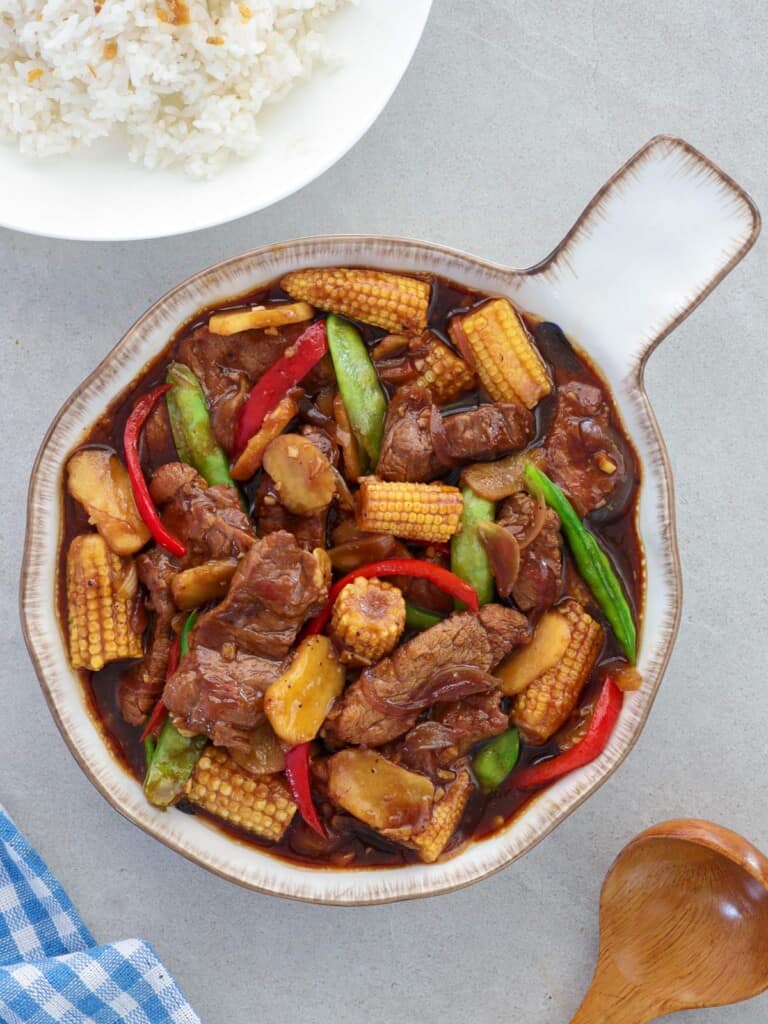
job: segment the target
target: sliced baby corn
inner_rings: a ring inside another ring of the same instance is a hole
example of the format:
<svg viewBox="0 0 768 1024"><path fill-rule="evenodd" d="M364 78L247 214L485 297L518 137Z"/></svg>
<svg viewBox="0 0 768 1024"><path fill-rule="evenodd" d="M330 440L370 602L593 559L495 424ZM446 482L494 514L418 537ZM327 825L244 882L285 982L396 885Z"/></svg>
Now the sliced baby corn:
<svg viewBox="0 0 768 1024"><path fill-rule="evenodd" d="M598 658L602 648L604 636L602 627L575 601L569 600L557 606L548 614L562 616L570 631L567 646L558 661L535 678L516 698L511 719L529 743L544 743L565 723L573 710Z"/></svg>
<svg viewBox="0 0 768 1024"><path fill-rule="evenodd" d="M285 275L280 286L293 298L306 301L319 308L395 332L406 331L416 333L426 328L431 288L427 281L374 270L347 268L324 268L298 271Z"/></svg>
<svg viewBox="0 0 768 1024"><path fill-rule="evenodd" d="M70 655L72 668L98 671L107 663L115 660L141 657L143 653L142 634L135 629L138 594L138 579L133 560L115 555L100 534L90 533L75 537L70 545L67 557L67 597Z"/></svg>
<svg viewBox="0 0 768 1024"><path fill-rule="evenodd" d="M412 841L423 861L430 863L435 862L442 853L459 824L474 786L468 769L462 769L458 773L454 781L449 784L443 796L435 802L429 822L424 830L414 835Z"/></svg>
<svg viewBox="0 0 768 1024"><path fill-rule="evenodd" d="M475 385L475 374L466 362L454 353L447 345L434 335L430 334L427 341L427 348L423 348L423 338L417 342L421 350L413 359L413 364L418 373L414 383L429 390L434 402L439 405L450 404Z"/></svg>
<svg viewBox="0 0 768 1024"><path fill-rule="evenodd" d="M330 635L340 652L341 661L352 665L371 665L390 653L398 643L404 629L406 612L404 599L401 591L392 585L375 578L369 579L359 577L342 589L335 603L332 616Z"/></svg>
<svg viewBox="0 0 768 1024"><path fill-rule="evenodd" d="M508 300L500 298L485 303L467 314L453 320L450 329L451 338L458 348L471 359L483 387L493 400L499 402L519 402L532 409L553 388L544 365L515 309Z"/></svg>
<svg viewBox="0 0 768 1024"><path fill-rule="evenodd" d="M458 531L463 507L463 501L460 490L453 486L435 483L386 482L374 477L365 477L360 480L358 498L357 525L361 530L388 534L403 538L428 542L446 542Z"/></svg>
<svg viewBox="0 0 768 1024"><path fill-rule="evenodd" d="M194 805L236 826L267 840L277 841L281 839L291 822L296 810L287 782L281 774L256 776L242 769L223 747L209 746L204 750L185 788L185 797Z"/></svg>

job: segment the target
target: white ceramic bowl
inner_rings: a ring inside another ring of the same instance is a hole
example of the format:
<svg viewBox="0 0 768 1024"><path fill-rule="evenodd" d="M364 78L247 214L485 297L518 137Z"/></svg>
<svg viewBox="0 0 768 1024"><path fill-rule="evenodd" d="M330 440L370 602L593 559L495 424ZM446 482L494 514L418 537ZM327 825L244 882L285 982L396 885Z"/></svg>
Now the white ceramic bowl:
<svg viewBox="0 0 768 1024"><path fill-rule="evenodd" d="M149 238L178 234L227 222L265 208L308 184L340 159L370 127L386 105L409 64L425 26L432 0L358 0L358 5L341 9L328 19L325 35L338 64L329 69L319 68L309 82L299 85L283 100L265 109L260 124L262 143L252 158L231 161L221 174L209 181L192 180L181 170L149 171L129 163L124 147L107 144L66 156L42 161L22 157L14 144L0 145L0 225L30 233L61 238L106 241Z"/></svg>
<svg viewBox="0 0 768 1024"><path fill-rule="evenodd" d="M680 140L659 136L642 149L600 191L555 253L530 270L518 272L437 245L400 239L365 237L310 238L266 247L223 262L192 277L162 298L138 321L60 411L42 445L31 480L22 588L22 614L27 643L46 697L70 749L99 790L121 813L169 846L223 876L251 888L293 898L333 904L361 904L411 898L453 890L484 877L515 860L543 838L610 775L629 752L644 725L673 646L681 610L681 586L669 465L643 386L643 364L657 343L699 303L751 247L760 229L759 215L749 197L706 159ZM644 682L639 692L627 694L617 727L602 757L533 798L507 826L491 838L469 844L454 856L436 864L365 870L310 869L291 864L232 840L203 819L174 810L162 813L145 802L140 785L112 758L98 726L89 713L80 682L69 667L65 641L57 618L55 593L63 471L68 454L111 399L122 391L179 328L202 308L253 289L296 268L324 265L359 265L416 272L434 272L483 292L506 295L519 305L555 321L591 355L605 373L642 462L644 479L639 514L646 559L646 597L638 663Z"/></svg>

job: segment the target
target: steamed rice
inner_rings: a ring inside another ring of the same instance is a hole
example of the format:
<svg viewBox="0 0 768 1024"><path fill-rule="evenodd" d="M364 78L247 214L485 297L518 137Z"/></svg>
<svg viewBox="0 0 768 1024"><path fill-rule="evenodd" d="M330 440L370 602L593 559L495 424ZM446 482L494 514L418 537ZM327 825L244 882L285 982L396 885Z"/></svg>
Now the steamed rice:
<svg viewBox="0 0 768 1024"><path fill-rule="evenodd" d="M192 176L209 176L219 170L231 155L248 156L259 146L258 115L264 104L283 97L297 81L308 77L317 63L328 59L320 29L326 16L349 0L178 0L0 0L0 139L17 139L22 153L43 157L65 153L112 135L125 138L130 159L153 169L181 162Z"/></svg>

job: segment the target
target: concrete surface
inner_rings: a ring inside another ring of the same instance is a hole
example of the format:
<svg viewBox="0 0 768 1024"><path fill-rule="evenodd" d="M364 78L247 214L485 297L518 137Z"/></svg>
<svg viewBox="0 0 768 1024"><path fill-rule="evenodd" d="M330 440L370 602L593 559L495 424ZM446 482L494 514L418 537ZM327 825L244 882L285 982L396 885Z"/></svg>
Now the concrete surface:
<svg viewBox="0 0 768 1024"><path fill-rule="evenodd" d="M521 1020L534 1024L569 1020L589 979L596 950L598 889L621 845L652 822L679 815L707 816L743 832L768 851L765 750L768 709L764 648L768 607L766 503L766 240L653 356L647 383L675 468L686 597L679 641L651 718L631 758L608 784L522 862L467 891L427 901L359 910L324 909L249 894L186 862L123 820L100 798L70 756L45 707L22 641L16 607L28 471L51 416L139 313L173 283L220 258L269 241L320 232L383 232L431 238L524 267L542 256L559 240L592 192L640 145L657 132L679 133L707 153L766 206L768 153L765 129L767 6L760 0L600 0L436 1L422 44L403 83L380 120L350 154L313 185L271 209L235 224L177 239L117 245L68 243L0 232L4 483L0 496L0 621L4 623L5 665L0 684L0 798L57 872L100 941L140 934L153 941L206 1023L259 1021L286 1024L309 1018L322 1024ZM701 1014L701 1023L758 1024L768 1013L768 996L751 1003Z"/></svg>

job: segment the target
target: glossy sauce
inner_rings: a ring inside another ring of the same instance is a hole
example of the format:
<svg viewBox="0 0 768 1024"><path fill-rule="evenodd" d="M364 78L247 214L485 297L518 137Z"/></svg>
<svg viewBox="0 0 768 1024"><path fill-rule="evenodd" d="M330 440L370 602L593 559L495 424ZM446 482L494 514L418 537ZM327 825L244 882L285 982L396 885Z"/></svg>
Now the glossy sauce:
<svg viewBox="0 0 768 1024"><path fill-rule="evenodd" d="M639 461L620 421L609 388L591 362L571 345L556 325L539 322L535 316L523 316L557 384L576 379L598 387L608 399L626 464L626 486L622 488L621 509L597 510L586 520L607 550L623 582L639 626L644 594L644 558L636 526L640 481ZM179 810L203 815L234 838L292 861L324 868L385 867L420 861L416 853L388 841L340 810L319 798L319 806L334 838L326 845L297 816L280 843L266 843L189 805L179 804ZM114 755L136 779L143 779L145 764L139 729L124 723L116 703L117 683L129 662L116 662L97 673L80 673L93 713ZM114 448L121 455L123 426L138 397L163 382L168 363L174 359L182 339L207 321L213 308L204 310L182 328L156 359L146 366L140 378L115 401L94 426L83 443ZM477 789L446 852L491 835L515 816L533 795L504 784L488 798ZM429 317L431 330L448 342L446 329L449 316L483 302L487 296L435 278ZM59 557L59 606L62 624L66 622L65 570L67 549L71 538L89 528L83 508L64 494L64 534ZM582 706L596 694L601 676L601 664L620 655L619 647L600 609L591 604L587 610L604 625L607 643L581 699ZM289 298L276 283L214 310L242 308ZM555 406L554 394L541 401L536 410L537 433L532 445L538 444L549 429ZM520 768L558 752L553 739L544 746L521 745ZM153 451L151 461L143 452L145 469L151 470L178 457L171 444L166 451ZM359 324L365 341L371 346L387 332ZM488 398L476 392L460 404L468 409ZM252 501L258 478L247 486L246 491ZM563 562L572 560L566 544ZM459 471L442 478L452 483Z"/></svg>

